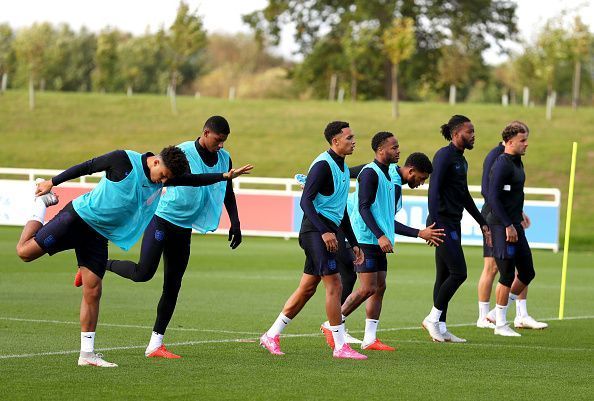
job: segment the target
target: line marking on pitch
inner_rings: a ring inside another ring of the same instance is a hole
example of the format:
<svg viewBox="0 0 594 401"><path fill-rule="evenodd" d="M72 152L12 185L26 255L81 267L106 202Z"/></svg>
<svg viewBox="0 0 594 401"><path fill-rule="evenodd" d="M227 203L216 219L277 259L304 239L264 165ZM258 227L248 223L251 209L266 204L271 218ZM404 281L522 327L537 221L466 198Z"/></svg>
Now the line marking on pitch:
<svg viewBox="0 0 594 401"><path fill-rule="evenodd" d="M539 346L535 346L516 344L471 343L466 343L462 346L493 347L562 351L577 352L593 352L594 348L570 348ZM206 344L235 343L233 342L245 343L249 343L257 341L259 337L253 338L244 338L213 340L200 340L170 343L169 346L186 346ZM24 354L0 355L0 359L9 359L61 355L77 354L81 350L68 350L66 351L60 351L36 353ZM14 318L0 317L0 320L7 320L46 323L73 324L78 324L78 322L72 322L45 320L24 319ZM119 350L142 349L147 345L133 345L131 346L122 346L99 348L95 351L108 351ZM320 333L305 333L303 334L289 334L281 336L285 338L314 337L320 336ZM392 331L419 330L420 326L380 329L377 331ZM579 320L594 319L594 316L577 316L573 317L566 317L561 320ZM429 341L412 340L399 340L400 343L433 344ZM457 327L472 326L476 323L468 323L464 324L453 324L449 327ZM185 329L189 331L207 331L226 332L222 331L200 329ZM562 319L556 318L550 318L546 319L540 319L546 321L556 321ZM118 327L139 327L137 326L115 325L111 325ZM101 324L106 327L109 324ZM245 334L255 334L249 332Z"/></svg>
<svg viewBox="0 0 594 401"><path fill-rule="evenodd" d="M168 330L197 332L211 332L215 333L238 334L255 335L260 333L255 332L235 331L212 329L186 328L180 327L169 327ZM0 320L13 321L36 323L66 324L69 325L80 325L80 322L70 321L49 320L39 319L29 319L9 317L0 317ZM100 327L111 327L126 328L153 329L153 327L151 326L120 324L100 323Z"/></svg>

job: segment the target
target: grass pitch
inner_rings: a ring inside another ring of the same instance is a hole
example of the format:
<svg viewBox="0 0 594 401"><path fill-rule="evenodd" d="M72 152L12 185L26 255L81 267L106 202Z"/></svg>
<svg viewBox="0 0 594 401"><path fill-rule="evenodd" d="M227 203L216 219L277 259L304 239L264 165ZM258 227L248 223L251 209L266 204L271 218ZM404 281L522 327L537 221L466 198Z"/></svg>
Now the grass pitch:
<svg viewBox="0 0 594 401"><path fill-rule="evenodd" d="M565 321L555 320L558 308L561 255L545 251L534 251L537 276L530 288L528 307L534 317L547 320L551 327L542 331L522 331L522 338L495 337L490 330L474 328L477 313L476 286L483 264L479 247L465 247L470 276L451 302L448 322L453 332L470 340L467 344L438 344L430 342L419 324L430 308L434 273L432 249L419 245L397 245L396 254L389 256L388 286L378 336L387 343L398 347L397 352L364 352L370 356L366 361L334 360L318 329L324 316L322 287L286 331L280 342L287 355L275 358L253 341L270 325L301 277L303 255L295 240L247 238L237 250L231 252L222 236L193 236L192 253L175 314L166 335L167 346L184 357L179 360L146 359L143 354L150 335L162 283L161 269L150 283L134 283L106 273L96 347L120 367L105 369L76 366L80 340L78 321L80 290L72 286L76 259L71 251L26 264L17 259L14 248L21 229L2 227L0 233L0 398L4 400L55 399L120 399L143 400L183 399L214 400L305 400L417 399L430 400L591 399L594 355L594 274L591 251L570 254ZM350 332L359 337L364 327L364 311L358 310L347 321ZM138 246L127 254L112 246L110 257L137 259Z"/></svg>

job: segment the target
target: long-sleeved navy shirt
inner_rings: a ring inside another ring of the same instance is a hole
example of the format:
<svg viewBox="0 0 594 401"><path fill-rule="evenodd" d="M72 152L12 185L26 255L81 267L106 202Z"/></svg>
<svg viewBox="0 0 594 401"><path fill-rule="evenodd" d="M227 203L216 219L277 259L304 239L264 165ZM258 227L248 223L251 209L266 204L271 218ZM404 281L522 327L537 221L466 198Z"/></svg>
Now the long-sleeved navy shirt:
<svg viewBox="0 0 594 401"><path fill-rule="evenodd" d="M232 181L230 179L227 183L224 201L224 204L230 219L231 227L235 227L239 228L240 224L235 194L234 193ZM199 137L195 142L195 146L199 155L205 164L210 167L214 166L218 161L218 152L210 152L199 144ZM229 163L229 169L232 169L232 161L230 158Z"/></svg>
<svg viewBox="0 0 594 401"><path fill-rule="evenodd" d="M525 174L523 165L520 155L512 155L504 153L497 158L490 171L488 202L492 210L489 216L489 224L502 224L507 227L512 224L520 224L523 219L522 213L524 201L524 192Z"/></svg>
<svg viewBox="0 0 594 401"><path fill-rule="evenodd" d="M428 202L429 210L428 224L435 222L438 227L442 227L444 223L449 223L460 224L463 212L465 208L480 226L486 225L486 221L480 213L475 204L468 190L467 177L468 164L463 155L463 150L459 150L451 143L448 145L438 150L435 155L433 161L433 171L429 186Z"/></svg>
<svg viewBox="0 0 594 401"><path fill-rule="evenodd" d="M125 178L132 170L132 164L127 154L124 150L116 150L71 167L56 176L52 178L53 185L58 185L69 180L98 172L105 171L107 179L114 182L118 182ZM210 174L185 174L166 181L165 186L203 186L213 184L225 180L222 173L214 173ZM141 156L143 168L146 177L150 180L150 170L147 164L147 158L155 154L148 152Z"/></svg>
<svg viewBox="0 0 594 401"><path fill-rule="evenodd" d="M300 230L301 233L315 231L322 233L331 232L336 233L339 229L332 221L317 213L313 201L318 193L328 197L334 193L334 186L332 174L330 167L327 162L322 160L315 163L308 172L308 176L303 191L300 204L304 214ZM352 229L346 206L340 226L351 246L359 246ZM338 155L331 148L327 151L343 172L345 167L344 159Z"/></svg>
<svg viewBox="0 0 594 401"><path fill-rule="evenodd" d="M364 222L378 239L385 234L379 227L371 211L371 207L375 200L379 183L379 178L376 172L372 169L364 169L363 171L361 166L356 166L349 170L351 175L355 172L359 172L358 177L359 186L358 201L359 211ZM413 237L418 237L419 230L405 225L395 220L394 223L394 231L397 234ZM381 163L377 160L373 161L380 169L388 180L390 180L389 170L389 166ZM402 194L401 187L395 184L395 201L397 205Z"/></svg>
<svg viewBox="0 0 594 401"><path fill-rule="evenodd" d="M491 169L495 161L500 155L504 153L505 147L503 144L500 143L490 151L485 158L483 164L482 178L481 185L481 193L485 201L488 202L489 184L489 178Z"/></svg>

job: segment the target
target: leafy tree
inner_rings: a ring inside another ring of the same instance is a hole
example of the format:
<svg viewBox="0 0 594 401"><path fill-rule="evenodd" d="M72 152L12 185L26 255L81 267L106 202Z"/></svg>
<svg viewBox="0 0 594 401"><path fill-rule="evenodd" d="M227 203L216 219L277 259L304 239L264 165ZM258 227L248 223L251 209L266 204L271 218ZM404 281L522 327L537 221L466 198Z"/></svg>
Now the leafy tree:
<svg viewBox="0 0 594 401"><path fill-rule="evenodd" d="M200 53L206 46L206 36L201 18L196 11L190 11L189 5L182 1L180 2L175 20L169 29L167 37L167 42L169 53L170 89L170 94L172 101L172 112L177 113L175 101L175 96L178 85L183 82L183 77L194 79L200 60Z"/></svg>
<svg viewBox="0 0 594 401"><path fill-rule="evenodd" d="M11 27L7 24L0 24L0 82L5 79L5 75L7 77L9 72L14 68L15 56L13 45L14 37L14 33ZM0 95L2 92L2 88L0 88Z"/></svg>
<svg viewBox="0 0 594 401"><path fill-rule="evenodd" d="M87 91L91 89L91 73L94 67L94 63L93 59L95 55L97 44L95 35L83 27L78 33L71 30L68 25L63 24L58 27L55 34L55 38L49 46L46 63L47 63L47 74L48 88L56 90L77 91Z"/></svg>
<svg viewBox="0 0 594 401"><path fill-rule="evenodd" d="M376 27L365 23L358 23L351 21L342 39L341 44L349 66L351 100L357 100L358 81L364 76L362 65L370 48L378 36Z"/></svg>
<svg viewBox="0 0 594 401"><path fill-rule="evenodd" d="M407 84L412 86L420 81L435 83L434 78L440 56L439 50L442 45L451 43L452 38L464 39L469 53L479 53L490 46L503 40L513 38L516 32L515 3L503 0L459 0L455 2L444 0L417 1L413 0L356 0L352 1L340 0L269 0L268 5L263 9L244 16L244 20L255 30L257 37L274 43L278 43L282 26L289 22L295 23L295 39L300 47L300 51L306 60L314 56L317 43L323 40L329 35L341 38L345 27L350 21L363 22L376 27L380 37L390 26L394 18L410 17L414 21L417 46L416 52L403 68ZM390 72L391 68L389 60L384 59L384 80L385 94L389 97L391 90ZM374 57L383 57L380 53Z"/></svg>
<svg viewBox="0 0 594 401"><path fill-rule="evenodd" d="M97 38L97 45L94 62L95 67L92 73L92 78L93 88L97 91L103 92L116 90L118 85L118 44L125 36L123 33L115 29L107 28L101 32Z"/></svg>
<svg viewBox="0 0 594 401"><path fill-rule="evenodd" d="M31 27L20 30L17 35L14 43L17 61L23 69L28 78L29 86L29 106L32 111L35 107L35 84L40 82L44 79L46 71L46 64L45 62L48 57L48 50L53 40L55 32L50 24L46 23L39 24L35 23Z"/></svg>
<svg viewBox="0 0 594 401"><path fill-rule="evenodd" d="M572 94L572 106L575 110L578 105L579 99L581 76L582 62L587 59L590 54L590 49L592 42L592 38L587 25L584 24L579 16L575 17L570 38L570 55L573 60L574 64L573 89Z"/></svg>
<svg viewBox="0 0 594 401"><path fill-rule="evenodd" d="M414 52L416 43L415 39L413 21L411 18L405 18L401 19L394 19L392 26L384 31L382 35L382 39L385 52L392 65L391 75L392 87L392 117L399 117L398 104L398 67L401 62L410 58Z"/></svg>
<svg viewBox="0 0 594 401"><path fill-rule="evenodd" d="M449 45L441 48L442 56L438 63L439 78L442 85L450 87L450 102L455 104L455 87L467 82L470 68L472 64L470 57L457 45Z"/></svg>

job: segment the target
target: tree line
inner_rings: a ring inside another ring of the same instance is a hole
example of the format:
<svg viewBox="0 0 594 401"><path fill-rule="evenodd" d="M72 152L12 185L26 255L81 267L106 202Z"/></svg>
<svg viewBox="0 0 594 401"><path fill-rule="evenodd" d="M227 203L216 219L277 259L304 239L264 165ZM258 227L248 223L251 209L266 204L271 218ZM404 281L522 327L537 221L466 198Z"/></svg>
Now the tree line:
<svg viewBox="0 0 594 401"><path fill-rule="evenodd" d="M499 102L503 96L510 102L524 100L528 88L531 101L542 102L551 98L575 105L592 103L594 36L578 16L570 24L561 18L547 22L535 43L524 44L525 51L499 66L488 66L483 57L484 51L492 47L501 47L505 40L517 40L516 4L505 0L428 0L424 1L404 0L269 0L267 7L244 16L244 21L253 28L254 35L238 35L206 34L201 17L184 2L180 2L176 18L169 27L137 36L110 27L95 34L82 27L77 33L67 25L36 24L16 31L7 24L0 24L0 73L3 88L29 88L33 98L34 90L166 93L170 95L175 112L175 93L193 94L199 92L209 96L348 98L353 100L394 99L393 115L398 115L397 100L463 100L483 102ZM303 62L288 62L267 50L279 41L282 27L290 23L295 27L295 37Z"/></svg>

